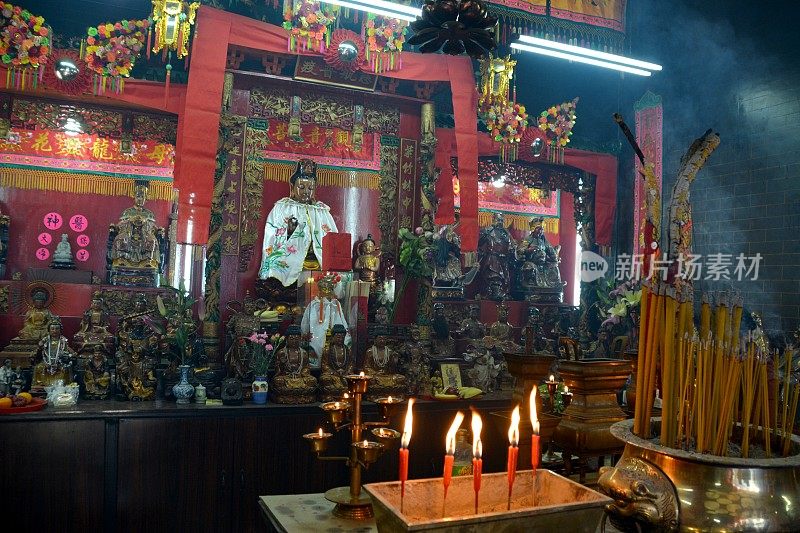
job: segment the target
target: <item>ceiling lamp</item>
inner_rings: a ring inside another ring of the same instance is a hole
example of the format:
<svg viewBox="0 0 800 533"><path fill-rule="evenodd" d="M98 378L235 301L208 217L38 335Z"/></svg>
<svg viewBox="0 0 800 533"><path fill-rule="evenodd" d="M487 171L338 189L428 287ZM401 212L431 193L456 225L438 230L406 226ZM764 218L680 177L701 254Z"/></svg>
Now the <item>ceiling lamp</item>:
<svg viewBox="0 0 800 533"><path fill-rule="evenodd" d="M323 0L324 3L367 12L388 17L411 22L422 14L422 10L419 8L383 0Z"/></svg>
<svg viewBox="0 0 800 533"><path fill-rule="evenodd" d="M530 52L611 69L643 76L650 76L653 72L662 70L662 66L657 64L577 46L562 43L525 35L519 35L517 40L510 45L513 49Z"/></svg>

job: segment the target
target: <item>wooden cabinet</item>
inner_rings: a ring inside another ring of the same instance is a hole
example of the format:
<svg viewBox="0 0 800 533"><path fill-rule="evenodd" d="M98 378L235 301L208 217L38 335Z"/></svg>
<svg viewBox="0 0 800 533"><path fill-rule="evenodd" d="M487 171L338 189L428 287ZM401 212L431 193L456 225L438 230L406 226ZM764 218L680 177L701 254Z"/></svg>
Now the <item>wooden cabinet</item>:
<svg viewBox="0 0 800 533"><path fill-rule="evenodd" d="M0 482L2 486L2 516L0 522L10 527L9 531L24 532L65 531L104 531L105 456L106 448L104 420L80 420L51 422L5 422L0 425Z"/></svg>
<svg viewBox="0 0 800 533"><path fill-rule="evenodd" d="M226 531L229 520L230 496L234 478L231 466L231 420L223 418L160 418L156 419L123 419L119 421L117 470L116 531L123 533L193 531Z"/></svg>
<svg viewBox="0 0 800 533"><path fill-rule="evenodd" d="M178 407L173 404L148 403L136 408L111 402L85 402L69 413L50 410L0 419L0 480L6 488L1 508L10 510L18 531L102 531L110 533L169 533L191 531L230 533L265 531L257 501L260 495L316 493L348 484L348 472L343 463L318 461L301 435L316 430L325 419L318 406L255 406L206 408ZM440 476L444 437L456 409L466 410L469 405L422 402L416 405L410 476L414 478ZM496 471L505 468L505 429L494 427L490 411L509 407L507 399L479 402L484 420L484 450L498 450L485 456L484 471ZM364 482L393 480L397 475L397 453L389 453L364 473ZM330 455L346 455L349 433L339 432L330 445ZM366 420L377 420L375 405L365 405ZM395 429L402 425L402 412L394 422Z"/></svg>

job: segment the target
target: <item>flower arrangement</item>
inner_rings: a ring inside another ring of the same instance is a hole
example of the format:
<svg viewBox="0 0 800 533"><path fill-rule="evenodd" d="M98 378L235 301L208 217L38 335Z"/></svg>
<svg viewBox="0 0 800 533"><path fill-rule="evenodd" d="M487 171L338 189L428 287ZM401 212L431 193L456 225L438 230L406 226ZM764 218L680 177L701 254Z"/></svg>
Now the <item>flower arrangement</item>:
<svg viewBox="0 0 800 533"><path fill-rule="evenodd" d="M559 105L551 107L541 113L538 120L539 129L544 132L550 144L562 148L566 146L569 142L576 119L576 115L575 111L579 99L577 97L571 101L565 102Z"/></svg>
<svg viewBox="0 0 800 533"><path fill-rule="evenodd" d="M178 288L163 285L162 289L173 291L173 297L165 300L159 294L156 298L157 309L164 322L154 322L150 324L151 328L166 339L170 345L172 353L182 365L188 364L193 348L193 339L197 332L197 326L191 314L192 309L197 300L191 297L184 284L182 279ZM202 311L199 318L203 319Z"/></svg>
<svg viewBox="0 0 800 533"><path fill-rule="evenodd" d="M255 377L266 377L270 367L278 351L285 342L285 337L277 333L270 336L266 333L253 332L250 336L245 338L247 342L251 343L253 356L251 359L251 369Z"/></svg>
<svg viewBox="0 0 800 533"><path fill-rule="evenodd" d="M518 143L521 139L524 132L528 124L528 117L525 106L514 102L509 102L505 104L499 103L492 104L487 107L484 117L487 127L495 141L506 143Z"/></svg>
<svg viewBox="0 0 800 533"><path fill-rule="evenodd" d="M401 68L402 64L399 58L403 48L408 27L407 21L385 16L368 13L363 29L366 42L366 58L374 72L378 73Z"/></svg>
<svg viewBox="0 0 800 533"><path fill-rule="evenodd" d="M424 231L422 227L417 227L413 233L406 228L400 229L399 234L400 241L399 264L403 267L404 274L401 284L395 295L390 319L394 318L397 308L402 300L402 296L408 284L412 279L429 280L433 275L434 254L433 241L433 233Z"/></svg>
<svg viewBox="0 0 800 533"><path fill-rule="evenodd" d="M290 32L289 39L289 51L296 51L299 45L301 50L318 50L324 53L326 46L330 44L331 33L330 28L335 19L335 12L323 9L317 0L287 0L287 7L284 12L284 20L283 27Z"/></svg>
<svg viewBox="0 0 800 533"><path fill-rule="evenodd" d="M642 292L641 288L636 280L630 280L623 283L608 293L608 298L612 306L605 311L606 318L601 324L601 328L613 329L621 325L624 333L627 333L636 328L638 319L636 317L640 303Z"/></svg>
<svg viewBox="0 0 800 533"><path fill-rule="evenodd" d="M26 67L37 68L48 61L48 55L51 50L51 44L50 40L51 30L45 23L43 17L34 15L27 10L9 3L0 1L0 26L3 30L0 34L0 58L4 64L14 67Z"/></svg>
<svg viewBox="0 0 800 533"><path fill-rule="evenodd" d="M118 77L116 76L129 77L137 57L145 45L145 35L150 24L146 18L145 20L123 20L119 22L102 24L88 28L85 47L82 56L91 70L100 75Z"/></svg>

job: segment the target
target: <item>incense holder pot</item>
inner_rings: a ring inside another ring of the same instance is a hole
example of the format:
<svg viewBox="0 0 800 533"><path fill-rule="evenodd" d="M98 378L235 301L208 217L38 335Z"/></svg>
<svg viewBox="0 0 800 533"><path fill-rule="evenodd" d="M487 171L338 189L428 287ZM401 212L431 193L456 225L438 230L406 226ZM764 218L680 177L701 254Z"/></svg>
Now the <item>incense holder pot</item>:
<svg viewBox="0 0 800 533"><path fill-rule="evenodd" d="M624 531L796 531L800 530L800 452L800 438L793 436L792 455L786 458L750 459L717 456L664 447L632 434L633 420L626 420L612 425L610 433L625 443L625 451L616 466L603 468L598 483L599 489L615 500L606 506L608 517L615 526Z"/></svg>
<svg viewBox="0 0 800 533"><path fill-rule="evenodd" d="M602 494L548 470L539 469L536 473L535 488L531 471L517 471L509 510L508 505L508 481L506 472L483 475L479 497L478 512L476 513L472 476L453 476L445 503L441 478L410 480L405 483L405 497L401 511L400 482L391 482L370 484L363 486L372 499L378 533L391 533L411 531L434 531L444 533L459 533L467 531L490 531L494 533L567 531L595 533L603 517L603 508L612 501Z"/></svg>

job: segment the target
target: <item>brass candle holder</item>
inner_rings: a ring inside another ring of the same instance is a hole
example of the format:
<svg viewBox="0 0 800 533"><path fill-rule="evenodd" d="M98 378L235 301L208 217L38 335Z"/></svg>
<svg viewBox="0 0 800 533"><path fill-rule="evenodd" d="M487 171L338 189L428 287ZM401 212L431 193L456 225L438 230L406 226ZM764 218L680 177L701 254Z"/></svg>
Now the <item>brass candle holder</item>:
<svg viewBox="0 0 800 533"><path fill-rule="evenodd" d="M382 398L377 401L383 421L363 422L362 409L362 402L371 378L363 373L345 376L348 386L349 393L347 398L337 402L326 402L320 406L326 413L334 431L350 430L350 444L349 456L330 456L322 455L327 449L327 443L333 433L316 432L304 435L319 460L344 462L348 466L350 473L349 486L330 489L325 494L326 499L336 504L333 510L334 516L356 520L364 520L374 516L371 499L368 495L362 493L362 469L366 469L388 450L396 447L399 442L400 433L387 427L392 416L403 401L395 398ZM371 432L378 442L368 440L361 434L373 427Z"/></svg>

